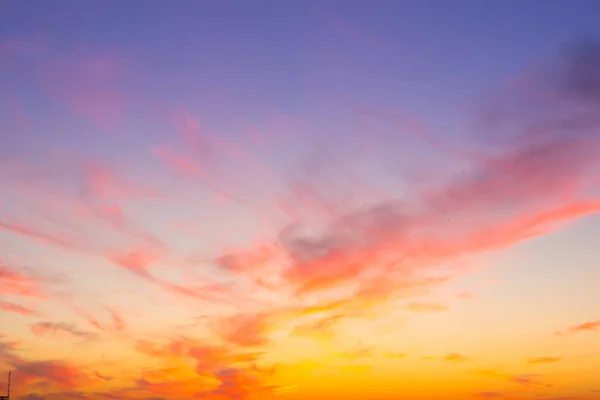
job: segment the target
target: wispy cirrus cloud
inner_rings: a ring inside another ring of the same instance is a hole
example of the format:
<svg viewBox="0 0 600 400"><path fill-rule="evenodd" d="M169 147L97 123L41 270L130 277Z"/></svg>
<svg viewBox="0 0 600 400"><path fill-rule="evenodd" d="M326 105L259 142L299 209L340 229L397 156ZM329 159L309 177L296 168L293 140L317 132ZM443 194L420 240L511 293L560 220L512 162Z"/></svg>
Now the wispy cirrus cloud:
<svg viewBox="0 0 600 400"><path fill-rule="evenodd" d="M586 322L572 326L563 331L556 332L560 336L585 332L597 332L600 328L600 320L598 321L592 321Z"/></svg>
<svg viewBox="0 0 600 400"><path fill-rule="evenodd" d="M444 360L454 362L463 362L468 360L466 357L458 353L452 353L443 357Z"/></svg>
<svg viewBox="0 0 600 400"><path fill-rule="evenodd" d="M403 307L407 310L417 312L440 312L448 310L448 308L442 304L438 303L426 302L412 302Z"/></svg>
<svg viewBox="0 0 600 400"><path fill-rule="evenodd" d="M41 80L50 95L57 99L61 100L76 113L82 115L101 127L112 128L121 123L128 101L126 94L121 87L122 83L121 78L124 71L124 62L121 57L112 55L73 57L69 60L61 59L48 62L42 65L40 73Z"/></svg>
<svg viewBox="0 0 600 400"><path fill-rule="evenodd" d="M93 303L117 304L108 297L81 296L83 305L69 304L68 312L88 323L91 333L70 322L34 322L29 328L35 337L52 337L57 331L75 339L108 338L122 347L124 357L153 366L123 376L91 366L79 366L71 360L21 359L8 345L0 349L31 397L64 398L125 398L240 399L274 395L297 383L279 382L269 351L281 340L316 341L323 354L361 362L340 367L347 372L370 374L372 366L362 362L375 353L348 344L358 333L343 326L357 321L386 322L386 311L451 312L448 306L426 299L430 293L465 272L460 260L510 248L527 240L559 230L569 222L600 212L597 175L600 147L594 68L587 67L589 55L581 55L558 75L557 81L539 89L551 94L540 104L509 95L515 102L526 101L510 118L512 128L492 151L473 154L435 140L424 141L435 151L460 159L461 166L457 171L451 168L434 181L413 187L409 183L406 197L387 189L356 191L359 174L354 175L343 144L329 148L314 146L314 157L297 170L270 171L267 161L243 146L207 129L200 117L178 112L174 127L182 146L158 146L154 167L169 178L167 183L151 177L151 185L139 183L112 161L103 162L65 154L52 158L3 160L2 184L12 188L11 195L27 204L27 213L0 208L2 234L23 238L30 244L77 256L77 267L103 270L107 264L123 274L109 284L124 284L122 298L139 297L135 307L147 307L149 316L142 329L126 309L105 306L97 316L84 310ZM111 83L122 71L122 63L110 58L87 60L50 71L50 91L68 102L77 111L101 123L117 121L125 101ZM208 234L224 229L226 244L206 250L202 238L161 229L162 219L192 215L201 200L179 198L172 188L179 182L201 186L202 192L227 198L224 214L205 216ZM33 301L44 300L42 283L2 264L0 268L1 294L24 296ZM499 373L491 375L522 388L550 388L538 375ZM156 326L157 316L188 321L192 314L206 313L184 332L166 333ZM260 217L253 239L245 241L246 226L237 220L226 224L228 211L241 214L240 208ZM36 311L12 302L0 302L1 310L38 318ZM366 117L382 122L400 124L394 114L363 110ZM458 353L437 357L446 368L472 359ZM569 333L597 330L597 321L568 328ZM561 358L543 357L526 360L530 364L555 363ZM205 251L201 265L179 265ZM377 158L396 158L396 152L381 150ZM482 392L480 398L501 397L493 392ZM399 353L387 352L388 361L401 358ZM364 131L361 143L373 139ZM167 207L160 201L168 197L173 203ZM99 383L114 385L102 392ZM477 139L484 142L488 132L482 132ZM572 110L573 100L584 105ZM272 183L278 190L263 190Z"/></svg>
<svg viewBox="0 0 600 400"><path fill-rule="evenodd" d="M0 262L0 281L2 284L0 291L3 295L15 295L24 297L41 298L47 297L47 293L44 293L44 285L48 280L38 274L37 275L31 271L25 270L22 268L16 268Z"/></svg>
<svg viewBox="0 0 600 400"><path fill-rule="evenodd" d="M526 363L535 365L536 364L545 364L554 363L558 362L562 360L562 357L537 357L535 358L531 358L526 361L528 362Z"/></svg>
<svg viewBox="0 0 600 400"><path fill-rule="evenodd" d="M509 379L512 382L518 385L526 387L551 387L552 385L543 382L539 380L538 375L528 374L518 375L510 376Z"/></svg>
<svg viewBox="0 0 600 400"><path fill-rule="evenodd" d="M0 310L6 312L10 312L32 317L41 315L36 311L30 308L12 302L0 301Z"/></svg>
<svg viewBox="0 0 600 400"><path fill-rule="evenodd" d="M66 323L54 322L37 322L31 326L31 331L34 335L42 337L54 337L58 333L65 333L73 337L84 339L93 339L97 337L91 332L84 331L80 330L75 326L71 324Z"/></svg>
<svg viewBox="0 0 600 400"><path fill-rule="evenodd" d="M521 374L509 373L501 370L494 369L490 370L484 370L474 371L476 374L493 378L497 378L511 383L518 386L531 389L541 389L554 387L554 386L543 381L544 377L538 374Z"/></svg>

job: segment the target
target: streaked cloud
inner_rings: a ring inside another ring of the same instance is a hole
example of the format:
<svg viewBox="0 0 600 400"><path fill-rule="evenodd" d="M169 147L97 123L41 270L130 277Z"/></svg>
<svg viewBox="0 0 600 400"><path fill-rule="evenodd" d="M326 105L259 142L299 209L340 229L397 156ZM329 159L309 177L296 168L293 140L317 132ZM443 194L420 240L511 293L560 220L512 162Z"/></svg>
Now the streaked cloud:
<svg viewBox="0 0 600 400"><path fill-rule="evenodd" d="M536 358L531 358L527 360L528 365L529 364L543 364L554 363L558 362L562 360L562 357L538 357Z"/></svg>
<svg viewBox="0 0 600 400"><path fill-rule="evenodd" d="M10 323L10 334L0 337L0 365L15 372L15 385L27 399L228 399L313 398L323 376L352 395L355 382L386 382L390 376L402 376L409 396L413 387L439 390L434 379L426 385L419 381L428 369L467 382L447 396L516 399L551 396L564 389L551 381L552 376L526 373L539 364L566 365L572 356L527 358L482 346L477 338L492 334L505 347L506 335L486 314L478 333L459 325L493 303L452 285L471 271L465 262L491 256L542 236L556 233L575 221L600 212L600 161L598 61L599 48L587 44L562 57L551 80L541 72L529 82L536 97L508 91L502 105L468 143L456 144L430 134L421 124L397 112L357 106L359 119L373 125L347 137L334 134L319 139L298 122L299 135L285 135L285 149L270 148L266 135L244 137L233 120L234 133L220 131L203 112L169 105L164 112L146 111L145 128L160 122L151 145L132 134L119 142L128 151L106 151L70 138L64 150L48 144L0 157L0 186L8 200L0 205L0 234L7 244L0 265L0 312ZM143 107L126 88L135 74L123 58L109 53L65 52L29 65L46 95L68 109L55 112L82 117L97 130L118 130L130 123L125 116L130 107ZM422 164L438 164L432 180L390 178L389 167L409 153L401 150L399 135L421 143ZM25 40L0 41L0 54L39 55L43 49ZM526 361L525 374L501 368L472 373L461 369L496 363L495 356L507 364ZM589 321L565 328L563 335L598 331L600 321ZM477 385L496 379L502 391L488 390ZM394 138L378 131L379 125L393 126ZM13 250L28 262L12 262ZM30 261L49 265L26 269ZM482 150L491 139L496 141L492 149ZM528 348L516 338L514 348ZM47 271L61 270L60 280ZM498 315L503 323L514 316Z"/></svg>

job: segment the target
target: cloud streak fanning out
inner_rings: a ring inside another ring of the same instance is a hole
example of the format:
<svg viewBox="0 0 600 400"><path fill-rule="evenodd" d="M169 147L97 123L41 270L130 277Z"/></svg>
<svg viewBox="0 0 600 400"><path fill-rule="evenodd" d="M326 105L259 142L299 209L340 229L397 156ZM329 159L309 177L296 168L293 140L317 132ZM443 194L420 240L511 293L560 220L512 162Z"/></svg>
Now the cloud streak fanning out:
<svg viewBox="0 0 600 400"><path fill-rule="evenodd" d="M420 363L427 349L385 349L379 337L390 331L400 339L407 320L435 321L461 309L431 296L468 272L467 261L506 250L534 238L549 234L600 210L600 49L592 45L577 48L527 81L530 94L507 88L498 119L486 120L471 142L453 143L451 139L427 140L395 113L362 106L361 119L391 127L393 136L367 129L321 141L306 134L288 134L270 129L257 137L242 130L225 134L212 128L203 114L175 108L156 114L170 134L149 146L140 143L136 153L83 151L78 147L49 146L0 157L0 183L5 199L0 207L0 236L8 243L0 258L0 319L11 327L0 338L0 362L4 370L13 370L15 393L23 399L227 399L314 398L322 375L339 385L344 376L382 376L397 363ZM126 68L120 57L62 61L42 64L36 78L53 98L97 128L112 129L123 121L131 101L120 79ZM520 399L531 390L550 400L552 386L525 372L489 375L510 393L482 390L479 398ZM420 161L442 167L431 178L416 183L389 170L392 162L411 150L435 152L435 158ZM443 346L445 332L440 332L436 358L447 373L468 372L479 360L468 351ZM9 41L1 47L5 55L17 51L35 58L42 49ZM600 322L584 322L566 329L565 334L599 331ZM561 356L526 359L526 365L561 364ZM9 246L25 255L19 258L8 253ZM291 131L306 129L300 122Z"/></svg>

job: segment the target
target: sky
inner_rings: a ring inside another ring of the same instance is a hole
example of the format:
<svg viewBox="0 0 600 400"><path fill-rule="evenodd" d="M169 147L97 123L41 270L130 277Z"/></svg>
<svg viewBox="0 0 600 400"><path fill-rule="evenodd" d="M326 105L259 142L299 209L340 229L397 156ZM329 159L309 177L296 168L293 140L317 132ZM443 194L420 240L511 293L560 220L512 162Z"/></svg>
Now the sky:
<svg viewBox="0 0 600 400"><path fill-rule="evenodd" d="M412 400L496 399L505 400L600 400L600 250L596 239L600 234L600 4L595 1L398 1L251 1L63 0L51 2L0 0L0 396L12 371L12 400L198 399L217 400L289 399Z"/></svg>

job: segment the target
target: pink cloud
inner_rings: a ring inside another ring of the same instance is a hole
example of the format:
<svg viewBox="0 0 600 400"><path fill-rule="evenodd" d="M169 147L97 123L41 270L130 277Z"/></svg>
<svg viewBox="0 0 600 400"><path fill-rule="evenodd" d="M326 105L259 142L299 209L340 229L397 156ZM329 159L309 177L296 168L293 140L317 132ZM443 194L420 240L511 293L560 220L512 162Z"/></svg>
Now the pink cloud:
<svg viewBox="0 0 600 400"><path fill-rule="evenodd" d="M41 82L50 96L63 101L72 111L85 117L102 128L115 129L121 122L128 104L128 97L123 90L121 78L125 70L125 63L121 57L96 55L75 55L75 56L41 64Z"/></svg>
<svg viewBox="0 0 600 400"><path fill-rule="evenodd" d="M32 317L39 316L38 312L24 306L19 305L14 303L4 301L0 301L0 311L10 312Z"/></svg>
<svg viewBox="0 0 600 400"><path fill-rule="evenodd" d="M113 309L108 307L104 307L104 309L110 316L110 323L102 322L98 319L90 316L81 310L76 307L75 306L74 311L86 320L90 325L94 327L98 330L105 333L119 334L125 331L127 327L127 323L121 314Z"/></svg>
<svg viewBox="0 0 600 400"><path fill-rule="evenodd" d="M507 140L488 155L465 153L429 138L424 132L418 136L438 151L461 157L465 163L461 171L414 190L405 200L394 199L384 190L357 194L346 202L341 200L347 188L334 185L344 177L326 151L316 156L314 165L302 166L300 176L282 176L285 193L252 209L285 218L283 222L259 227L270 232L247 243L225 246L206 256L201 266L189 266L191 273L182 279L173 272L178 259L189 259L188 249L179 249L179 238L167 231L150 232L128 214L133 200L156 206L157 192L127 178L116 166L60 156L47 163L13 163L2 175L15 191L32 202L34 211L25 222L0 222L0 230L32 240L31 245L44 244L110 263L164 292L142 306L161 308L165 299L181 301L173 311L173 317L195 310L208 315L183 333L167 334L157 329L138 335L128 313L105 306L102 318L81 311L73 303L68 306L101 334L132 348L159 367L144 370L140 378L114 379L98 372L101 365L79 367L64 361L22 359L15 355L12 348L0 343L0 353L21 375L24 386L55 397L80 398L103 380L116 387L90 396L110 398L242 398L273 394L277 387L268 383L266 369L255 365L265 363L274 328L292 326L293 334L334 340L343 321L352 318L367 318L375 307L397 300L404 300L404 309L419 312L446 310L445 305L416 300L465 271L454 263L465 258L503 249L561 228L568 222L600 212L596 180L589 178L599 169L598 121L564 111L556 122L553 109L538 120L517 119L519 140ZM258 180L275 175L259 172L263 166L239 147L205 131L201 120L184 113L177 122L185 152L162 146L159 155L164 163L173 168L171 178L189 177L241 205L248 205L243 187L229 185L228 167L239 172L247 167ZM76 110L99 121L111 120L122 105L112 103L112 81L120 72L121 64L109 58L65 66L57 76L72 70L74 79L56 94L71 102ZM38 297L38 282L1 265L2 294ZM29 329L38 337L51 337L58 331L76 338L98 337L67 323L36 322ZM501 378L523 388L546 387L536 375L497 374ZM35 311L14 303L1 302L0 309L29 316L37 315ZM567 329L571 333L596 330L599 323L591 321ZM454 353L435 358L451 362L468 361L464 355ZM372 355L364 349L342 353L349 359ZM291 197L293 206L282 213L271 204L285 204ZM532 365L557 361L549 357L529 360ZM366 365L350 365L352 372L366 372ZM385 118L407 125L396 116L383 113ZM153 217L171 211L158 206ZM578 134L564 134L564 126L575 129ZM127 288L124 297L137 295ZM85 302L98 300L91 294ZM239 229L234 223L227 232Z"/></svg>
<svg viewBox="0 0 600 400"><path fill-rule="evenodd" d="M5 294L9 294L27 297L40 298L47 297L42 286L43 279L36 277L27 275L20 272L16 269L0 262L0 283L3 283L0 287L0 293Z"/></svg>
<svg viewBox="0 0 600 400"><path fill-rule="evenodd" d="M558 332L559 335L572 334L584 332L595 332L600 330L600 320L598 321L592 321L586 322L572 326L568 328L563 332Z"/></svg>

